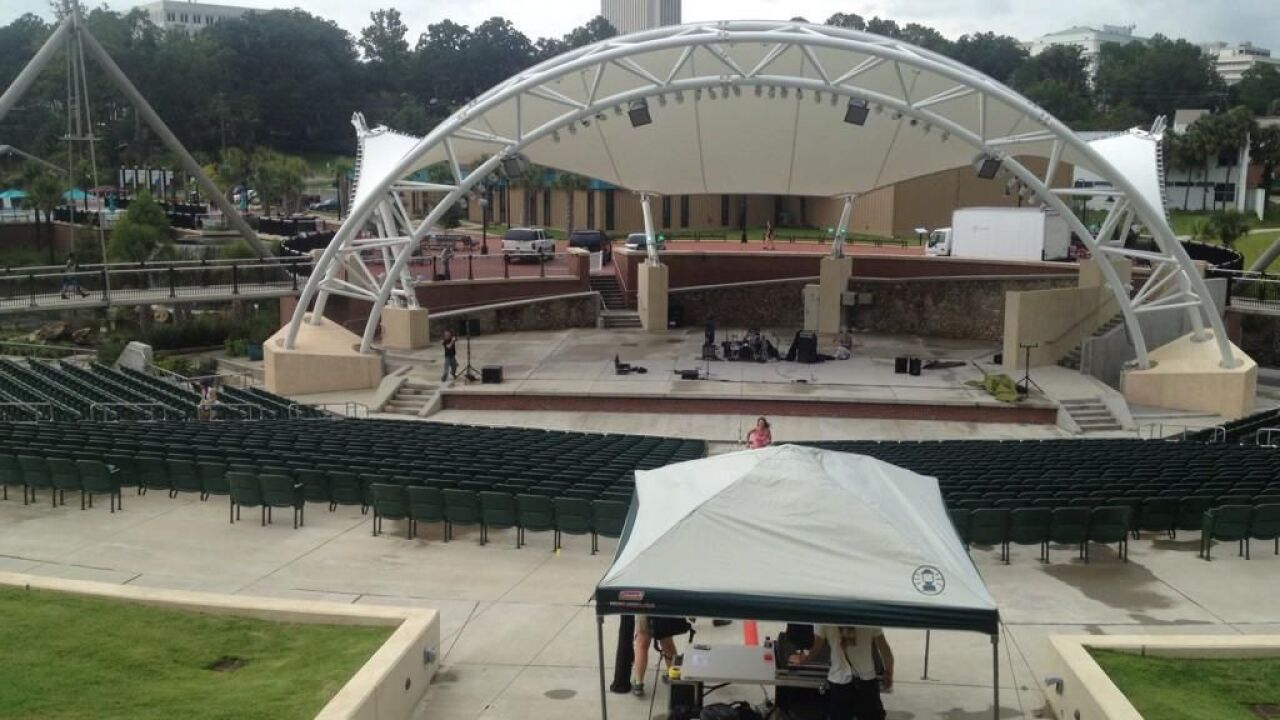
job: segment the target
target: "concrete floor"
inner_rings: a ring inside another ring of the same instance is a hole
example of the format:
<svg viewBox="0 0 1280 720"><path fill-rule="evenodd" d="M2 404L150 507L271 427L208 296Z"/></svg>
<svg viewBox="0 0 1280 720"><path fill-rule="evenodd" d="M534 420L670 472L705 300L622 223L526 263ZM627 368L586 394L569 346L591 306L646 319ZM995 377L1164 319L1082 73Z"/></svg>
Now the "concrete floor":
<svg viewBox="0 0 1280 720"><path fill-rule="evenodd" d="M551 719L599 716L592 589L608 565L615 544L604 539L600 555L591 556L587 537L567 537L562 553L552 554L550 534L529 534L529 546L516 551L512 531L492 531L490 544L480 548L476 532L458 529L455 542L441 543L439 528L427 528L427 538L404 539L400 524L387 522L384 536L370 537L370 520L349 507L330 514L320 505L309 505L306 528L294 531L286 521L263 528L255 520L229 526L223 502L126 494L123 513L21 504L13 499L0 503L0 570L171 588L359 603L425 606L441 610L444 650L443 669L416 713L418 718ZM1120 563L1108 549L1095 548L1092 564L1077 562L1073 549L1054 549L1052 565L1038 564L1035 548L1015 548L1011 566L1002 565L993 551L974 549L975 561L999 603L1007 626L1000 652L1003 718L1031 717L1043 705L1042 678L1049 673L1047 637L1052 633L1280 633L1280 605L1273 601L1280 559L1260 542L1248 563L1223 546L1210 564L1196 558L1196 534L1173 541L1145 539L1132 543L1130 564ZM898 686L885 700L892 719L976 720L991 716L991 648L987 637L957 633L935 633L928 680L921 680L924 632L889 630L898 663ZM651 697L609 696L610 718L648 718ZM736 641L742 637L738 624L718 629L700 621L698 641ZM760 687L734 687L713 696L761 701ZM653 718L665 715L666 688L658 684ZM606 656L611 664L616 626L608 622ZM763 626L760 635L776 635L777 626Z"/></svg>

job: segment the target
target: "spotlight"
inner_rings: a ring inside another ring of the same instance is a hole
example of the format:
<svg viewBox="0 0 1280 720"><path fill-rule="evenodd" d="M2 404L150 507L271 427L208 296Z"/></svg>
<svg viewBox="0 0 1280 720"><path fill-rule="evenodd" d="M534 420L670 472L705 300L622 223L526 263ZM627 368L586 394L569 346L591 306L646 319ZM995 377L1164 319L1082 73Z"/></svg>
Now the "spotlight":
<svg viewBox="0 0 1280 720"><path fill-rule="evenodd" d="M647 102L644 98L630 102L628 110L628 114L632 127L639 127L651 124L652 120Z"/></svg>
<svg viewBox="0 0 1280 720"><path fill-rule="evenodd" d="M988 180L995 178L1001 167L1001 161L985 153L975 157L974 165L978 178Z"/></svg>
<svg viewBox="0 0 1280 720"><path fill-rule="evenodd" d="M914 127L918 125L918 119L913 117L914 118L910 118L909 123L910 126Z"/></svg>
<svg viewBox="0 0 1280 720"><path fill-rule="evenodd" d="M621 116L623 112L623 109L621 105L615 105L613 109L615 116Z"/></svg>
<svg viewBox="0 0 1280 720"><path fill-rule="evenodd" d="M576 135L577 128L575 124L570 123L568 126L568 131L570 135Z"/></svg>
<svg viewBox="0 0 1280 720"><path fill-rule="evenodd" d="M558 143L560 142L560 136L558 132L559 131L553 131L552 136L552 138L553 142Z"/></svg>
<svg viewBox="0 0 1280 720"><path fill-rule="evenodd" d="M590 120L585 118L581 120L582 127L586 128L590 127Z"/></svg>
<svg viewBox="0 0 1280 720"><path fill-rule="evenodd" d="M674 96L675 100L678 104L683 103L684 99L683 91L677 90Z"/></svg>
<svg viewBox="0 0 1280 720"><path fill-rule="evenodd" d="M796 93L797 100L802 100L803 98L803 93L802 89L797 88Z"/></svg>
<svg viewBox="0 0 1280 720"><path fill-rule="evenodd" d="M709 99L713 100L717 99L716 92L714 88L708 88L707 92Z"/></svg>
<svg viewBox="0 0 1280 720"><path fill-rule="evenodd" d="M526 166L524 159L518 154L505 157L501 160L501 166L504 174L509 178L515 178L520 176L523 172Z"/></svg>
<svg viewBox="0 0 1280 720"><path fill-rule="evenodd" d="M946 143L949 139L951 134L947 131L943 131L941 135L941 142Z"/></svg>
<svg viewBox="0 0 1280 720"><path fill-rule="evenodd" d="M695 101L700 101L702 97L702 90L699 88L694 90L694 97Z"/></svg>
<svg viewBox="0 0 1280 720"><path fill-rule="evenodd" d="M733 96L737 97L741 96L741 88L735 84L732 88Z"/></svg>
<svg viewBox="0 0 1280 720"><path fill-rule="evenodd" d="M860 126L864 125L868 117L868 105L866 100L858 98L851 98L848 104L844 118L844 122L854 125Z"/></svg>
<svg viewBox="0 0 1280 720"><path fill-rule="evenodd" d="M904 115L900 112L895 111L892 116L892 119L896 121L901 120L903 116Z"/></svg>
<svg viewBox="0 0 1280 720"><path fill-rule="evenodd" d="M755 97L761 97L763 93L763 88L759 85L754 86Z"/></svg>
<svg viewBox="0 0 1280 720"><path fill-rule="evenodd" d="M922 129L924 134L927 135L931 133L932 129L932 125L928 123L925 123Z"/></svg>
<svg viewBox="0 0 1280 720"><path fill-rule="evenodd" d="M776 95L776 88L771 86L768 90L768 98L773 99Z"/></svg>
<svg viewBox="0 0 1280 720"><path fill-rule="evenodd" d="M787 98L788 92L788 88L784 86L780 90L780 95L783 99Z"/></svg>
<svg viewBox="0 0 1280 720"><path fill-rule="evenodd" d="M660 106L665 107L667 102L665 94L658 94L658 102Z"/></svg>
<svg viewBox="0 0 1280 720"><path fill-rule="evenodd" d="M595 115L597 121L603 122L607 120L607 116L604 112L600 112Z"/></svg>
<svg viewBox="0 0 1280 720"><path fill-rule="evenodd" d="M820 104L822 100L821 91L815 91L814 96L815 104Z"/></svg>
<svg viewBox="0 0 1280 720"><path fill-rule="evenodd" d="M839 99L838 94L833 92L830 97L830 103L832 107L837 106Z"/></svg>

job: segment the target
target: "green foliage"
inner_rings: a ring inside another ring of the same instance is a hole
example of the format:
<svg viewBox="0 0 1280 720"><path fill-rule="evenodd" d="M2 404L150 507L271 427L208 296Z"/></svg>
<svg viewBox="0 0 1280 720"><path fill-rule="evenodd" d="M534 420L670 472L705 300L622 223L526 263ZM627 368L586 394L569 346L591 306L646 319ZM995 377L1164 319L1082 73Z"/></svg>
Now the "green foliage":
<svg viewBox="0 0 1280 720"><path fill-rule="evenodd" d="M233 242L222 246L218 248L217 255L219 259L229 260L234 259L256 259L257 255L244 238L238 238ZM278 248L275 253L278 254Z"/></svg>
<svg viewBox="0 0 1280 720"><path fill-rule="evenodd" d="M452 229L460 226L463 215L462 207L459 203L455 203L446 209L440 220L441 226L446 229Z"/></svg>
<svg viewBox="0 0 1280 720"><path fill-rule="evenodd" d="M1206 235L1218 240L1223 246L1230 247L1241 237L1247 234L1250 228L1249 218L1232 207L1224 210L1216 211L1209 216L1204 231Z"/></svg>
<svg viewBox="0 0 1280 720"><path fill-rule="evenodd" d="M1090 119L1094 111L1089 76L1088 64L1080 48L1066 45L1049 47L1038 55L1027 60L1013 73L1012 86L1059 119L1069 124L1079 124Z"/></svg>
<svg viewBox="0 0 1280 720"><path fill-rule="evenodd" d="M299 209L301 195L305 185L305 179L308 172L307 166L301 158L283 155L272 150L260 149L253 157L253 184L263 208L264 214L269 213L272 208L278 208L287 213L292 213Z"/></svg>
<svg viewBox="0 0 1280 720"><path fill-rule="evenodd" d="M1280 101L1280 71L1274 64L1258 62L1245 71L1239 83L1233 88L1239 103L1247 108L1255 115L1270 115L1276 101Z"/></svg>
<svg viewBox="0 0 1280 720"><path fill-rule="evenodd" d="M0 679L0 716L7 718L80 718L154 720L179 717L189 720L254 716L287 719L312 718L392 633L393 628L297 624L191 612L108 599L83 597L47 591L10 588L0 590L0 611L7 621L0 625L0 647L4 647L6 666L26 669L40 682ZM248 662L233 672L212 672L210 666L227 657L242 658ZM129 687L129 701L120 702L120 687Z"/></svg>
<svg viewBox="0 0 1280 720"><path fill-rule="evenodd" d="M957 60L984 73L1001 82L1008 82L1019 67L1028 57L1028 53L1020 41L1014 38L989 32L961 36L956 42L952 56Z"/></svg>
<svg viewBox="0 0 1280 720"><path fill-rule="evenodd" d="M247 355L247 347L248 341L243 338L227 338L224 342L224 351L227 356L232 357L243 357Z"/></svg>
<svg viewBox="0 0 1280 720"><path fill-rule="evenodd" d="M165 212L148 192L142 191L131 202L128 208L115 224L108 245L108 255L113 261L144 262L157 257L162 249L167 248L167 254L174 250L168 233L169 225Z"/></svg>
<svg viewBox="0 0 1280 720"><path fill-rule="evenodd" d="M1167 720L1253 720L1259 717L1250 710L1250 705L1275 701L1280 683L1280 658L1220 659L1163 658L1094 648L1091 654L1143 717Z"/></svg>
<svg viewBox="0 0 1280 720"><path fill-rule="evenodd" d="M1172 40L1158 34L1147 43L1107 43L1101 47L1097 74L1094 86L1103 109L1127 107L1135 109L1148 121L1157 114L1171 117L1177 108L1222 108L1226 97L1226 86L1216 71L1213 60L1195 45L1185 40Z"/></svg>
<svg viewBox="0 0 1280 720"><path fill-rule="evenodd" d="M203 348L222 346L227 338L237 332L243 332L237 324L222 315L198 315L186 321L154 326L144 333L142 341L152 346L154 350L173 350Z"/></svg>
<svg viewBox="0 0 1280 720"><path fill-rule="evenodd" d="M1019 398L1017 387L1015 382L1009 375L1001 374L988 374L980 381L975 380L966 382L967 385L983 389L999 401L1009 403L1016 402Z"/></svg>
<svg viewBox="0 0 1280 720"><path fill-rule="evenodd" d="M127 344L127 341L117 338L108 338L100 343L97 348L97 361L107 365L111 365L115 363Z"/></svg>

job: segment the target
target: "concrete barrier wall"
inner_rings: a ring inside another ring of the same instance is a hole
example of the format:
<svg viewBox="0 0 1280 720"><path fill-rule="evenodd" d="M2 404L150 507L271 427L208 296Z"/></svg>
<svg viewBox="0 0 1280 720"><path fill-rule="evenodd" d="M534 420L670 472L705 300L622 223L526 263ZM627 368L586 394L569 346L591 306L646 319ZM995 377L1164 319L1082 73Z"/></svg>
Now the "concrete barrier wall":
<svg viewBox="0 0 1280 720"><path fill-rule="evenodd" d="M1030 350L1030 362L1033 367L1056 363L1120 311L1114 295L1109 289L1101 287L1062 287L1048 290L1013 292L1007 293L1004 317L1003 344L1004 371L1010 373L1024 369L1027 358L1023 345L1033 344L1038 346Z"/></svg>
<svg viewBox="0 0 1280 720"><path fill-rule="evenodd" d="M433 340L439 338L445 329L459 329L464 319L471 319L478 323L478 332L482 334L544 330L556 330L575 327L596 327L600 310L599 295L593 291L572 294L492 304L431 314L429 321L430 336Z"/></svg>
<svg viewBox="0 0 1280 720"><path fill-rule="evenodd" d="M1016 277L946 277L903 279L867 278L859 276L858 264L855 258L854 277L849 288L861 295L870 294L870 303L852 308L846 308L846 316L853 327L882 333L915 334L933 337L976 339L999 342L1003 336L1005 324L1005 297L1012 292L1041 291L1076 283L1074 276Z"/></svg>

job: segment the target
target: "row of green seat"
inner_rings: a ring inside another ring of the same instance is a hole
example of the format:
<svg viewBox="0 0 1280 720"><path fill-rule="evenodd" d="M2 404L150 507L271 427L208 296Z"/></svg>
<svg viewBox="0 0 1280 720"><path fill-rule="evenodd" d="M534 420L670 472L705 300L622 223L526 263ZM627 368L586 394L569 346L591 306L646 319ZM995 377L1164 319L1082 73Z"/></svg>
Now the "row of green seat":
<svg viewBox="0 0 1280 720"><path fill-rule="evenodd" d="M120 477L117 468L99 460L89 459L45 458L41 456L0 454L0 484L3 499L8 499L8 488L13 487L22 487L24 505L38 501L37 492L42 489L50 490L52 506L65 505L65 495L67 491L79 492L81 497L81 510L92 506L94 495L107 494L111 513L122 506Z"/></svg>
<svg viewBox="0 0 1280 720"><path fill-rule="evenodd" d="M1118 555L1127 562L1128 554L1128 540L1131 529L1131 509L1127 507L1020 508L1013 510L998 508L950 511L952 523L964 545L999 545L1002 562L1010 563L1010 544L1039 545L1041 562L1049 562L1050 543L1077 545L1079 557L1089 562L1089 543L1116 544Z"/></svg>
<svg viewBox="0 0 1280 720"><path fill-rule="evenodd" d="M293 513L293 524L294 530L305 524L305 496L303 485L284 475L268 474L261 475L249 472L231 471L226 473L229 492L230 520L233 525L240 517L240 510L244 507L258 507L261 511L261 524L265 525L271 522L271 512L273 508L290 508Z"/></svg>
<svg viewBox="0 0 1280 720"><path fill-rule="evenodd" d="M1250 556L1250 540L1273 540L1275 554L1280 556L1280 502L1255 506L1245 505L1226 505L1208 510L1202 515L1200 550L1200 556L1207 561L1211 560L1211 548L1213 540L1234 541L1240 545L1240 553L1248 560Z"/></svg>

